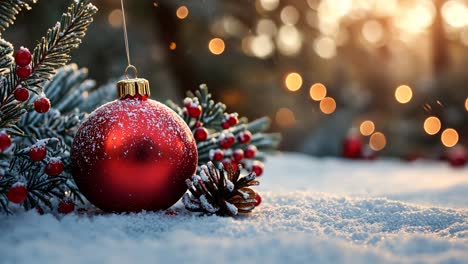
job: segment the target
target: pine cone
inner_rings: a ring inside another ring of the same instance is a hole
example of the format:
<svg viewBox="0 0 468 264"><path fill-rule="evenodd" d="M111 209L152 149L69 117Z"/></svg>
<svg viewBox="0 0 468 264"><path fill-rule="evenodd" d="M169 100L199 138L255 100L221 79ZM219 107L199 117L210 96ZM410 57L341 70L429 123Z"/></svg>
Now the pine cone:
<svg viewBox="0 0 468 264"><path fill-rule="evenodd" d="M231 167L224 171L223 165L220 163L218 170L211 161L206 165L202 165L199 175L193 175L191 179L186 180L189 192L184 195L183 202L186 208L191 211L224 216L234 216L240 213L250 213L255 207L256 200L255 199L256 193L249 186L260 185L256 179L256 175L252 172L246 176L240 177L241 166L234 172Z"/></svg>

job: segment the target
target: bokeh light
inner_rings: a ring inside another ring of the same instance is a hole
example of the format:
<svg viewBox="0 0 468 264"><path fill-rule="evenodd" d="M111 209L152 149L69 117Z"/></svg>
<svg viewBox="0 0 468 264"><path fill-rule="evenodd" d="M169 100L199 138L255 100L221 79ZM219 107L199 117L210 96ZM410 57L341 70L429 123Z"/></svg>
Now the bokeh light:
<svg viewBox="0 0 468 264"><path fill-rule="evenodd" d="M120 9L115 9L111 11L108 16L108 22L112 27L117 28L121 27L123 23L122 17L122 13Z"/></svg>
<svg viewBox="0 0 468 264"><path fill-rule="evenodd" d="M289 25L284 25L280 27L276 40L277 45L279 50L283 55L290 56L296 55L301 49L302 45L302 36L300 32L296 27Z"/></svg>
<svg viewBox="0 0 468 264"><path fill-rule="evenodd" d="M412 98L413 94L412 90L409 86L405 85L402 85L398 87L397 88L395 91L395 97L398 102L402 104L408 103Z"/></svg>
<svg viewBox="0 0 468 264"><path fill-rule="evenodd" d="M263 35L274 36L276 35L278 30L276 25L274 21L269 19L260 19L257 23L256 27L256 31L258 35Z"/></svg>
<svg viewBox="0 0 468 264"><path fill-rule="evenodd" d="M321 83L315 83L310 87L309 94L312 100L319 101L326 97L327 91L326 86Z"/></svg>
<svg viewBox="0 0 468 264"><path fill-rule="evenodd" d="M430 135L434 135L438 133L440 131L441 127L441 122L438 117L433 116L431 116L425 119L423 127L425 132Z"/></svg>
<svg viewBox="0 0 468 264"><path fill-rule="evenodd" d="M447 147L451 147L455 146L458 142L459 138L458 134L456 130L452 128L448 128L444 130L441 135L441 141L443 145Z"/></svg>
<svg viewBox="0 0 468 264"><path fill-rule="evenodd" d="M271 11L275 10L278 6L279 4L279 0L260 0L260 4L263 9L267 11Z"/></svg>
<svg viewBox="0 0 468 264"><path fill-rule="evenodd" d="M171 50L175 50L177 47L176 43L175 42L171 42L169 46L170 51Z"/></svg>
<svg viewBox="0 0 468 264"><path fill-rule="evenodd" d="M250 44L250 50L254 56L261 58L264 58L268 57L273 54L274 48L275 48L274 44L272 40L268 35L262 34L251 39Z"/></svg>
<svg viewBox="0 0 468 264"><path fill-rule="evenodd" d="M280 17L283 23L287 25L295 25L298 21L300 16L299 12L295 7L290 5L283 8L280 14Z"/></svg>
<svg viewBox="0 0 468 264"><path fill-rule="evenodd" d="M320 101L320 110L325 114L331 114L335 111L336 107L336 103L334 99L331 97L325 97L324 99Z"/></svg>
<svg viewBox="0 0 468 264"><path fill-rule="evenodd" d="M362 122L359 129L360 129L360 133L365 136L368 136L372 134L375 130L375 126L374 122L370 121L371 120L367 120Z"/></svg>
<svg viewBox="0 0 468 264"><path fill-rule="evenodd" d="M380 132L376 132L370 137L369 141L369 145L371 149L375 151L379 151L385 148L386 144L386 138L384 134Z"/></svg>
<svg viewBox="0 0 468 264"><path fill-rule="evenodd" d="M362 34L365 40L373 44L380 42L381 42L384 36L384 32L383 27L380 22L379 22L375 20L370 20L366 22L365 22L362 28Z"/></svg>
<svg viewBox="0 0 468 264"><path fill-rule="evenodd" d="M211 53L212 53L215 55L219 55L223 53L225 49L225 44L223 40L219 38L214 38L212 39L211 39L208 45L208 47Z"/></svg>
<svg viewBox="0 0 468 264"><path fill-rule="evenodd" d="M334 57L336 54L336 44L334 40L332 38L324 36L321 36L314 40L313 46L314 50L317 54L319 56L325 59L329 59Z"/></svg>
<svg viewBox="0 0 468 264"><path fill-rule="evenodd" d="M176 15L180 20L184 19L188 16L189 12L188 8L185 6L180 6L176 11Z"/></svg>
<svg viewBox="0 0 468 264"><path fill-rule="evenodd" d="M288 74L287 74L284 81L286 88L290 91L295 92L293 91L298 91L302 86L303 82L302 77L299 73L293 72Z"/></svg>
<svg viewBox="0 0 468 264"><path fill-rule="evenodd" d="M468 25L468 9L466 5L459 1L453 0L448 0L450 1L446 1L442 7L441 12L443 18L446 23L452 27L457 28L461 28L467 25Z"/></svg>
<svg viewBox="0 0 468 264"><path fill-rule="evenodd" d="M296 122L296 119L293 111L288 108L287 108L283 107L285 108L280 108L276 113L275 119L278 126L286 128L294 126Z"/></svg>
<svg viewBox="0 0 468 264"><path fill-rule="evenodd" d="M465 101L465 108L467 112L468 110L468 96Z"/></svg>

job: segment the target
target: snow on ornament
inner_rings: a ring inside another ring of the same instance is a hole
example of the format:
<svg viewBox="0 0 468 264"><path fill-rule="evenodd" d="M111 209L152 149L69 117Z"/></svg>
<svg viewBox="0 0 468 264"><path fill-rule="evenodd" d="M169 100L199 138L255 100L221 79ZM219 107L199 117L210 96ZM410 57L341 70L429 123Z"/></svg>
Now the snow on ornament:
<svg viewBox="0 0 468 264"><path fill-rule="evenodd" d="M82 125L75 136L71 151L71 164L73 177L80 190L89 201L102 210L109 212L134 212L144 210L162 210L168 208L180 199L187 189L185 181L196 172L198 157L196 142L191 131L185 122L172 110L166 106L154 100L148 99L150 95L149 84L147 80L136 77L136 69L132 66L128 66L126 72L129 68L135 70L135 78L118 81L117 87L120 98L96 109Z"/></svg>

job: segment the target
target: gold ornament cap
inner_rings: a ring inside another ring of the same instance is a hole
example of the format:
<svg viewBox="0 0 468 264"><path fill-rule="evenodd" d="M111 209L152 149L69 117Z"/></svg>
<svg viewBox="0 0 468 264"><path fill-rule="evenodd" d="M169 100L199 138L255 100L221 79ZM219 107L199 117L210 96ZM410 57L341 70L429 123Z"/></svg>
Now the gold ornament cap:
<svg viewBox="0 0 468 264"><path fill-rule="evenodd" d="M120 80L117 84L117 91L119 98L130 96L134 96L138 94L142 96L150 96L150 92L149 81L143 78L137 78L138 73L136 67L132 65L128 65L126 69L125 68L125 73L126 79ZM134 71L134 78L129 78L129 73L128 73L130 69Z"/></svg>

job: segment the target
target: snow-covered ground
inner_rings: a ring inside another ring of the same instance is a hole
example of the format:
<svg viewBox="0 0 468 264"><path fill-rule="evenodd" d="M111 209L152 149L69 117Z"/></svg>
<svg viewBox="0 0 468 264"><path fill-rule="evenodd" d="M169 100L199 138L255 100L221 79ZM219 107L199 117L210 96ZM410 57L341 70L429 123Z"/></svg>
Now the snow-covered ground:
<svg viewBox="0 0 468 264"><path fill-rule="evenodd" d="M468 167L461 169L452 169L444 163L431 163L427 162L405 163L397 161L352 162L333 159L318 159L296 154L280 154L269 158L259 191L263 197L263 203L252 215L233 218L224 218L215 216L199 217L187 212L179 202L173 208L178 215L167 215L163 212L122 215L96 215L92 217L74 215L68 215L59 220L51 215L38 216L34 211L12 216L0 216L0 263L350 263L468 263Z"/></svg>

